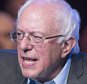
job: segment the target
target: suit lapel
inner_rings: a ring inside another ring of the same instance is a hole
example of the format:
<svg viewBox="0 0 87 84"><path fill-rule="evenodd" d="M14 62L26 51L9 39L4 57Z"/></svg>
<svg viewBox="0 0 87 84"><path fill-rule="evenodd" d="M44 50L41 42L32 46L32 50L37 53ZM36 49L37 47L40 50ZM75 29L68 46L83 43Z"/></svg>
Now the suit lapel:
<svg viewBox="0 0 87 84"><path fill-rule="evenodd" d="M82 56L77 55L73 55L72 58L71 66L70 69L68 79L67 84L79 84L79 83L78 79L82 76L84 71L83 70L83 57L85 56L80 55Z"/></svg>
<svg viewBox="0 0 87 84"><path fill-rule="evenodd" d="M27 84L27 78L24 78L21 82L21 84Z"/></svg>

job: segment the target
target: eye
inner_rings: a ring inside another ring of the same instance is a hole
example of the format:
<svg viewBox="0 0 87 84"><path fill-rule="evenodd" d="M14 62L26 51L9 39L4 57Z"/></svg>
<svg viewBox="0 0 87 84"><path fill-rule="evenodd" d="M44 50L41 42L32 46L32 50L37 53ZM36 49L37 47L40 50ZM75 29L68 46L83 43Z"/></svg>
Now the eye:
<svg viewBox="0 0 87 84"><path fill-rule="evenodd" d="M21 32L17 32L16 35L19 36L21 35Z"/></svg>
<svg viewBox="0 0 87 84"><path fill-rule="evenodd" d="M17 35L16 33L17 37L17 39L21 40L22 38L23 40L24 33L19 31L17 31Z"/></svg>
<svg viewBox="0 0 87 84"><path fill-rule="evenodd" d="M37 43L39 43L39 42L43 41L43 36L40 34L33 33L31 36L32 40Z"/></svg>
<svg viewBox="0 0 87 84"><path fill-rule="evenodd" d="M34 37L39 39L43 39L43 37L44 35L40 33L32 33L32 37L33 35Z"/></svg>
<svg viewBox="0 0 87 84"><path fill-rule="evenodd" d="M37 35L33 35L34 38L38 39L42 39L43 37Z"/></svg>
<svg viewBox="0 0 87 84"><path fill-rule="evenodd" d="M17 38L16 32L14 32L10 33L10 34L12 41L16 42Z"/></svg>

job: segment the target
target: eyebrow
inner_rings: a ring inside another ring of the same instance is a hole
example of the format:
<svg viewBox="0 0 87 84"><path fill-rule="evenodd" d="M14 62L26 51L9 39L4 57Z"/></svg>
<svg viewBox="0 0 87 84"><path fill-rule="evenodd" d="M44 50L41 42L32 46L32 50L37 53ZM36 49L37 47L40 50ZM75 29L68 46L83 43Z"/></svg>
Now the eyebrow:
<svg viewBox="0 0 87 84"><path fill-rule="evenodd" d="M16 31L19 31L24 32L24 31L20 29L16 29Z"/></svg>

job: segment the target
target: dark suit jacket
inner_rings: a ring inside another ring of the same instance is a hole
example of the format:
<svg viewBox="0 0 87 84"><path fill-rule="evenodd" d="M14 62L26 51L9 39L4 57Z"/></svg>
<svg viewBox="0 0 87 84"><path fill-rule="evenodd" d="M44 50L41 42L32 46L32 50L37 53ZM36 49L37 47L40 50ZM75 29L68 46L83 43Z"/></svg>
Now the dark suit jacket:
<svg viewBox="0 0 87 84"><path fill-rule="evenodd" d="M24 81L24 79L22 75L21 76L21 72L18 64L17 56L17 53L12 51L7 50L9 51L2 50L4 51L0 50L0 84L22 84L22 81Z"/></svg>
<svg viewBox="0 0 87 84"><path fill-rule="evenodd" d="M68 78L67 84L87 84L87 54L81 53L77 54L79 55L73 55L72 58L71 66Z"/></svg>
<svg viewBox="0 0 87 84"><path fill-rule="evenodd" d="M18 65L17 56L17 54L12 52L3 52L5 53L1 52L0 53L0 84L26 84L27 80L27 79L22 76L20 69ZM70 69L68 78L67 83L68 84L87 84L87 56L84 55L86 54L80 53L78 55L74 55L72 56L72 60ZM33 84L32 82L31 84Z"/></svg>

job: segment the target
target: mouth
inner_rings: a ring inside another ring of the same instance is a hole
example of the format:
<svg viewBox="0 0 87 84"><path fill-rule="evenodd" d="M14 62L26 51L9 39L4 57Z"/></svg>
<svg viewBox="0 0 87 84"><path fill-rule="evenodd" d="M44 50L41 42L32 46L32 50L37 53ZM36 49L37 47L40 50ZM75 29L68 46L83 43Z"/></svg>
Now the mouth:
<svg viewBox="0 0 87 84"><path fill-rule="evenodd" d="M37 58L29 57L22 57L23 62L22 60L22 66L26 68L28 68L33 67L37 64L38 60Z"/></svg>
<svg viewBox="0 0 87 84"><path fill-rule="evenodd" d="M22 57L23 60L28 61L37 61L39 59L35 58L34 58Z"/></svg>

